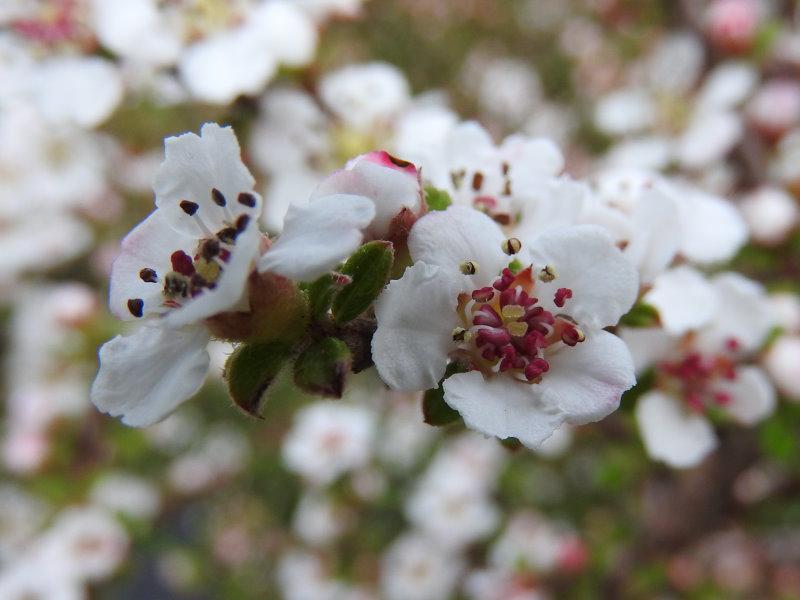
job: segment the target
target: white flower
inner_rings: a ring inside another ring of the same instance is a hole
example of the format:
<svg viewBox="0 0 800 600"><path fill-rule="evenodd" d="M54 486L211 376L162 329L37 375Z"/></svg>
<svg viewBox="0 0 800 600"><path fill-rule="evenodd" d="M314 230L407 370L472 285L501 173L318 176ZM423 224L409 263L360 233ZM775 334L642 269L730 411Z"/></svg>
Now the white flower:
<svg viewBox="0 0 800 600"><path fill-rule="evenodd" d="M372 127L384 124L400 112L409 101L409 85L401 71L388 63L375 62L358 65L351 65L325 75L319 86L319 94L322 101L338 119L357 130L367 131Z"/></svg>
<svg viewBox="0 0 800 600"><path fill-rule="evenodd" d="M575 532L564 523L549 521L542 516L533 512L520 512L511 517L502 534L494 543L489 554L489 563L495 567L500 567L510 571L522 569L532 570L537 573L547 573L555 570L561 566L577 540Z"/></svg>
<svg viewBox="0 0 800 600"><path fill-rule="evenodd" d="M569 227L546 233L530 241L507 240L497 224L480 212L464 207L454 207L427 215L416 223L409 237L409 250L415 262L399 280L392 281L376 302L378 328L373 339L373 357L382 379L394 389L417 390L436 387L451 359L471 369L444 380L445 402L460 412L469 427L500 438L516 437L529 447L536 447L563 422L585 423L601 419L617 408L622 392L634 384L632 359L621 341L601 328L614 324L631 306L638 292L637 275L602 229L592 226ZM507 268L510 243L522 269L516 275Z"/></svg>
<svg viewBox="0 0 800 600"><path fill-rule="evenodd" d="M103 475L100 480L95 483L90 494L91 500L97 505L116 512L139 519L152 519L157 513L160 506L160 495L156 487L146 479L122 472L111 472Z"/></svg>
<svg viewBox="0 0 800 600"><path fill-rule="evenodd" d="M455 587L457 579L463 568L462 561L437 545L434 541L415 533L409 533L396 540L384 554L381 565L381 587L384 597L388 600L437 600L450 597Z"/></svg>
<svg viewBox="0 0 800 600"><path fill-rule="evenodd" d="M721 273L707 282L696 272L686 267L680 267L656 280L656 297L646 299L657 304L665 329L623 329L621 335L637 359L637 370L642 371L654 365L656 376L656 388L643 395L637 403L636 416L646 449L651 456L677 468L687 468L697 464L716 447L716 436L705 414L711 406L743 425L751 426L769 416L775 407L775 391L761 368L746 363L758 349L772 326L773 321L767 296L757 284L735 273Z"/></svg>
<svg viewBox="0 0 800 600"><path fill-rule="evenodd" d="M293 529L302 540L307 544L314 547L322 547L330 544L340 537L346 530L348 524L347 520L348 514L344 508L336 505L332 499L323 493L309 491L302 496L295 510L293 518Z"/></svg>
<svg viewBox="0 0 800 600"><path fill-rule="evenodd" d="M749 227L752 238L759 243L767 245L777 245L784 241L800 220L800 209L792 196L780 188L768 187L762 187L750 193L741 200L740 207L741 212Z"/></svg>
<svg viewBox="0 0 800 600"><path fill-rule="evenodd" d="M157 209L123 240L121 253L114 263L110 291L110 311L124 320L144 319L144 323L130 335L116 337L100 349L100 370L92 388L92 400L99 409L115 416L121 415L125 423L143 427L157 422L200 388L207 373L209 358L206 348L210 335L202 320L237 307L247 311L248 304L241 305L261 240L257 224L261 200L252 190L253 178L239 158L239 146L231 129L206 123L198 136L191 133L166 140L166 158L157 175L155 185Z"/></svg>
<svg viewBox="0 0 800 600"><path fill-rule="evenodd" d="M764 358L764 365L767 371L779 389L791 399L796 401L800 399L800 351L800 336L794 335L781 336L769 349Z"/></svg>
<svg viewBox="0 0 800 600"><path fill-rule="evenodd" d="M340 402L318 402L298 412L295 418L295 423L284 442L283 449L284 462L289 469L298 473L315 485L324 485L333 481L343 474L366 465L372 453L371 445L375 427L374 415L364 407L348 405Z"/></svg>

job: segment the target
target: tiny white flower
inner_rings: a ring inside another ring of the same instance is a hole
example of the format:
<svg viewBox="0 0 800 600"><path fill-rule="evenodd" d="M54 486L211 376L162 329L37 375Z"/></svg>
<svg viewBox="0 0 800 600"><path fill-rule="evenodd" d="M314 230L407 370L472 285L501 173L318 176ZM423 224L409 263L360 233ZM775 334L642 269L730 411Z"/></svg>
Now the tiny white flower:
<svg viewBox="0 0 800 600"><path fill-rule="evenodd" d="M563 422L585 423L601 419L617 408L622 392L634 384L632 359L621 341L601 328L614 324L631 306L639 289L636 273L602 229L588 225L553 230L529 241L514 240L512 245L522 269L515 275L507 266L511 259L507 253L509 240L489 217L471 208L455 206L427 215L415 224L409 238L409 250L415 262L399 280L392 281L375 304L378 328L373 339L373 358L381 376L389 386L403 391L436 388L450 359L459 361L471 370L448 377L444 384L445 402L460 412L469 427L499 438L515 437L532 448L537 446Z"/></svg>
<svg viewBox="0 0 800 600"><path fill-rule="evenodd" d="M462 561L423 535L415 533L408 533L393 542L382 558L381 569L381 589L386 600L437 600L450 597L457 583L457 579L463 568Z"/></svg>

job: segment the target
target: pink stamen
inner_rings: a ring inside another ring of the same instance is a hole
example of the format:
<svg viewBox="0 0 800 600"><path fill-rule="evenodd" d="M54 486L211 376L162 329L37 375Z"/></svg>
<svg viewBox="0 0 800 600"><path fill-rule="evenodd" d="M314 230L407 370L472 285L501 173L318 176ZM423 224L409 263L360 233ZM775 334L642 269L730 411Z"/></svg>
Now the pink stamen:
<svg viewBox="0 0 800 600"><path fill-rule="evenodd" d="M554 296L554 304L560 308L564 306L566 300L573 298L573 291L569 288L559 288L556 292Z"/></svg>

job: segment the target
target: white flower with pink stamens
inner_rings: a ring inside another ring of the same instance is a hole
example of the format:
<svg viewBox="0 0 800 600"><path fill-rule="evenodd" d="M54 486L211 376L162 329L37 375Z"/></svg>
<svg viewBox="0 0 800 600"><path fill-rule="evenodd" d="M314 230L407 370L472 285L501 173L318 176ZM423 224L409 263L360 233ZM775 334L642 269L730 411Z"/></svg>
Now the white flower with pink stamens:
<svg viewBox="0 0 800 600"><path fill-rule="evenodd" d="M245 291L262 239L257 225L262 200L253 191L254 180L240 158L240 150L233 131L210 122L202 127L200 136L190 133L165 140L166 158L157 173L155 187L157 209L123 240L121 251L112 268L110 291L110 311L123 320L143 320L145 324L129 335L116 337L100 348L100 369L90 396L97 407L131 425L142 426L157 422L200 388L207 373L209 358L206 348L211 335L202 321L219 313L236 309L247 309Z"/></svg>
<svg viewBox="0 0 800 600"><path fill-rule="evenodd" d="M378 328L373 339L373 359L384 381L394 389L417 390L437 387L449 362L456 362L468 371L449 376L444 383L444 400L460 413L469 427L499 438L515 437L531 448L537 446L565 421L576 424L600 420L617 408L622 392L634 385L633 362L623 342L601 328L613 325L633 304L639 287L636 272L601 228L587 225L556 229L529 240L508 239L491 217L466 207L450 207L445 211L430 213L418 221L409 235L409 250L415 262L398 281L392 281L375 304Z"/></svg>
<svg viewBox="0 0 800 600"><path fill-rule="evenodd" d="M664 322L664 329L623 329L621 335L636 358L638 372L653 368L656 378L655 388L642 396L637 403L636 417L646 449L651 456L677 468L693 467L717 446L713 427L707 416L708 410L718 410L740 424L751 426L770 415L775 407L775 390L762 369L748 363L772 327L773 319L767 298L760 286L736 273L721 273L707 282L700 274L685 267L679 267L657 279L651 295L645 300L656 305ZM688 297L687 302L681 302L681 290ZM693 301L695 317L690 310ZM673 305L671 312L666 310L669 305Z"/></svg>

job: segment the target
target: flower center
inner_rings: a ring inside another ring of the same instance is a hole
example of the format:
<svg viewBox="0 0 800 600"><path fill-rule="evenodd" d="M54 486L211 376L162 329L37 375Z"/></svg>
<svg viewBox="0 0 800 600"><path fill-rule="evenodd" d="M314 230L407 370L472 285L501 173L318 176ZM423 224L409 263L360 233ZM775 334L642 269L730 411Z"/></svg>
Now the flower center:
<svg viewBox="0 0 800 600"><path fill-rule="evenodd" d="M723 355L709 355L694 351L677 360L671 361L663 361L656 366L657 374L668 387L675 389L690 410L700 413L704 413L711 407L716 406L720 407L728 405L732 400L729 393L715 388L717 383L725 380L730 381L735 380L737 376L736 365L730 357ZM739 344L734 338L725 343L728 348L734 349Z"/></svg>
<svg viewBox="0 0 800 600"><path fill-rule="evenodd" d="M458 346L453 355L468 362L471 369L480 371L487 376L508 372L518 380L537 384L550 367L545 355L557 347L574 346L586 338L574 320L566 314L554 314L540 305L534 294L536 283L531 265L516 273L506 267L491 287L484 287L459 295L457 308L461 326L453 331L453 339ZM559 309L574 295L570 288L558 288L552 301ZM539 279L547 283L555 278L553 267L549 265L539 271Z"/></svg>
<svg viewBox="0 0 800 600"><path fill-rule="evenodd" d="M238 214L235 218L227 206L227 199L218 189L212 188L211 197L215 204L225 211L224 227L215 233L211 231L199 213L199 204L188 200L183 200L178 204L186 214L193 217L202 233L193 256L182 250L173 251L170 256L171 270L161 275L151 267L142 268L139 272L139 277L143 282L162 285L162 306L169 308L180 308L183 303L200 295L206 290L213 290L231 256L238 236L245 231L252 221L248 214ZM132 298L127 301L128 309L134 317L143 317L145 310L144 301L139 298ZM252 194L245 192L239 194L237 202L247 208L255 208L257 201Z"/></svg>

